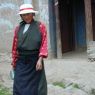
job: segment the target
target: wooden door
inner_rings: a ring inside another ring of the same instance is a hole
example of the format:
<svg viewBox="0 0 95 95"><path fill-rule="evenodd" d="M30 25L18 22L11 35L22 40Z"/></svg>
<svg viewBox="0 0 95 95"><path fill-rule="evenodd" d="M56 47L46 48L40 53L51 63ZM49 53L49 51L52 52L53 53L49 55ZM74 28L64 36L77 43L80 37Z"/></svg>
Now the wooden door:
<svg viewBox="0 0 95 95"><path fill-rule="evenodd" d="M72 10L72 6L71 1L73 0L59 0L59 13L60 27L61 35L62 49L62 53L70 51L74 49L74 39L73 24Z"/></svg>

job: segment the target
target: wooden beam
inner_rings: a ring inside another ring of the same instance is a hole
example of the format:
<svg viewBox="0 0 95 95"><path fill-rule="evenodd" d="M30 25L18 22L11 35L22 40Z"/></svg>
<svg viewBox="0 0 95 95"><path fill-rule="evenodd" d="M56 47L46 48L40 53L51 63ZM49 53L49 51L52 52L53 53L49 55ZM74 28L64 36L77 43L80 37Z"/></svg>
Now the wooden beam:
<svg viewBox="0 0 95 95"><path fill-rule="evenodd" d="M87 42L92 41L93 41L93 35L92 24L92 20L91 7L91 0L84 0L85 8L85 14L86 20L85 18L86 22L86 38Z"/></svg>
<svg viewBox="0 0 95 95"><path fill-rule="evenodd" d="M59 29L60 24L59 19L59 12L58 8L59 4L58 5L58 0L55 0L55 9L56 21L56 32L57 44L57 58L62 58L62 49L61 36L60 27Z"/></svg>

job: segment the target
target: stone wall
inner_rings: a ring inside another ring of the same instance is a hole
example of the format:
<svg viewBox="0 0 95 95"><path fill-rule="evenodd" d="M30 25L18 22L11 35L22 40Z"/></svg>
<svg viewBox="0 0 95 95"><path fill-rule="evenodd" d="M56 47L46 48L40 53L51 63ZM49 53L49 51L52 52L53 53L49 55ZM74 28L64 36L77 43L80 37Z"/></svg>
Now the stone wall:
<svg viewBox="0 0 95 95"><path fill-rule="evenodd" d="M87 48L88 46L87 50L88 58L90 61L95 61L95 41L89 41L88 44Z"/></svg>
<svg viewBox="0 0 95 95"><path fill-rule="evenodd" d="M13 30L19 21L20 19L18 13L17 15L18 9L20 5L21 4L25 1L21 0L0 0L0 52L7 52L5 51L10 52L11 52L12 42L13 34Z"/></svg>

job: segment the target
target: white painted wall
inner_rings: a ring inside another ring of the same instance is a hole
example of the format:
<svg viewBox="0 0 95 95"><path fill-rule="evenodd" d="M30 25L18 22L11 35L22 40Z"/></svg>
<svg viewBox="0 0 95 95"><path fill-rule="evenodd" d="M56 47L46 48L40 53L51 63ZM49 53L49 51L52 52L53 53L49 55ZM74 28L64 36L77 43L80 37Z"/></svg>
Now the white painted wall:
<svg viewBox="0 0 95 95"><path fill-rule="evenodd" d="M31 4L32 2L32 0L24 0L24 4L25 3Z"/></svg>
<svg viewBox="0 0 95 95"><path fill-rule="evenodd" d="M15 27L18 23L20 20L18 13L17 15L19 7L19 6L25 2L22 0L0 0L0 52L7 52L5 51L10 52L11 52L12 43L13 35L13 31Z"/></svg>

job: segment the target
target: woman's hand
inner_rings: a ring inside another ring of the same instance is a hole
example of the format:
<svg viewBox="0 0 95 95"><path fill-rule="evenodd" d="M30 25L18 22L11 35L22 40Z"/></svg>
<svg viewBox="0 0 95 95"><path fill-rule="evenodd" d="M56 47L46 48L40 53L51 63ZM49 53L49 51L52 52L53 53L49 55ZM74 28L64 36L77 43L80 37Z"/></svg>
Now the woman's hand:
<svg viewBox="0 0 95 95"><path fill-rule="evenodd" d="M42 70L43 67L42 62L43 58L41 57L39 57L39 58L36 65L36 71L41 70Z"/></svg>

